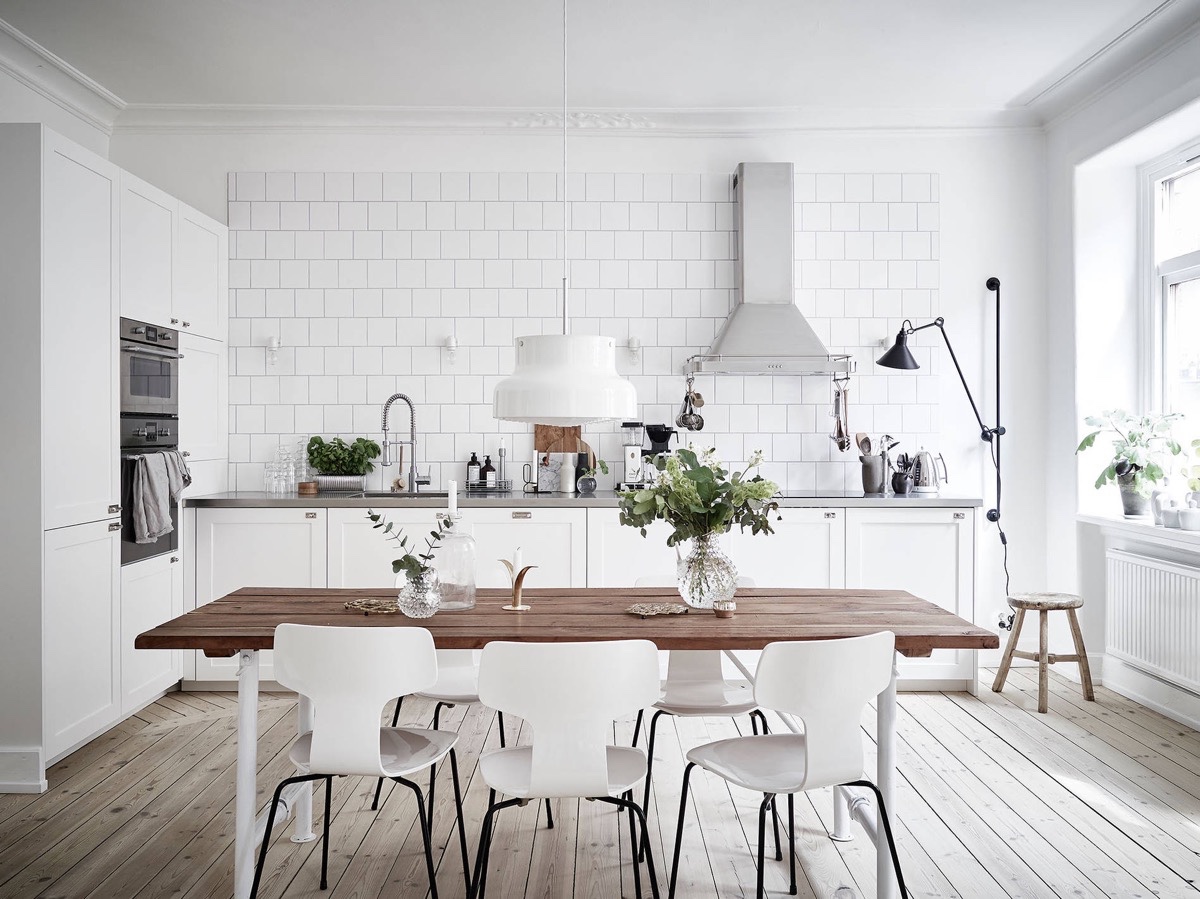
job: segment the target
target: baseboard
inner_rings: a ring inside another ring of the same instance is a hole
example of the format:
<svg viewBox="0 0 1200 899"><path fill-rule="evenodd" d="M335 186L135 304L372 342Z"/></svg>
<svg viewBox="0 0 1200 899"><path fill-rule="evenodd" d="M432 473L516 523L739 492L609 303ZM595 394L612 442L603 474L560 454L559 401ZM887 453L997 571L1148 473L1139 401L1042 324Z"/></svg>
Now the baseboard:
<svg viewBox="0 0 1200 899"><path fill-rule="evenodd" d="M1105 673L1104 686L1165 716L1195 729L1200 729L1200 695L1141 670L1113 656L1107 656L1105 662Z"/></svg>
<svg viewBox="0 0 1200 899"><path fill-rule="evenodd" d="M45 777L45 770L40 749L0 749L0 793L42 793L48 789L48 783Z"/></svg>
<svg viewBox="0 0 1200 899"><path fill-rule="evenodd" d="M185 680L178 685L181 692L238 692L238 682L234 680L221 680L209 681ZM259 692L295 692L283 687L273 680L262 680L259 685Z"/></svg>

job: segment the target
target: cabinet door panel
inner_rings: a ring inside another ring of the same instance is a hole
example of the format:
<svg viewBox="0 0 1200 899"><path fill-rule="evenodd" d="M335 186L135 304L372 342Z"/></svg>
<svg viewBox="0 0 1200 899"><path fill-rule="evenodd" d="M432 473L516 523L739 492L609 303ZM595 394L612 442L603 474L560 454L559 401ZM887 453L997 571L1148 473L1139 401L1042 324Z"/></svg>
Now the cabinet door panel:
<svg viewBox="0 0 1200 899"><path fill-rule="evenodd" d="M524 565L539 566L528 574L525 583L529 587L582 587L586 585L586 542L587 518L585 509L515 509L467 508L462 510L463 524L472 528L477 547L477 586L505 588L510 585L509 575L499 559L512 559L516 547L521 547Z"/></svg>
<svg viewBox="0 0 1200 899"><path fill-rule="evenodd" d="M246 586L307 587L326 587L326 514L324 509L270 508L266 509L200 508L196 517L196 602L199 606ZM196 675L198 680L236 679L237 658L211 659L197 652ZM274 676L270 653L265 651L261 657L261 677L268 679Z"/></svg>
<svg viewBox="0 0 1200 899"><path fill-rule="evenodd" d="M186 206L179 204L174 291L174 314L185 332L222 341L226 341L227 295L227 228Z"/></svg>
<svg viewBox="0 0 1200 899"><path fill-rule="evenodd" d="M735 527L730 534L730 554L741 576L751 578L756 586L841 589L845 583L845 552L844 509L787 508L780 510L781 520L771 522L775 534L752 535L749 530L742 532Z"/></svg>
<svg viewBox="0 0 1200 899"><path fill-rule="evenodd" d="M179 388L180 422L179 435L181 451L188 453L188 461L225 460L228 454L227 351L225 343L198 337L188 333L180 333L180 345L183 358L180 362Z"/></svg>
<svg viewBox="0 0 1200 899"><path fill-rule="evenodd" d="M173 260L177 203L174 198L127 173L122 173L120 197L120 307L122 316L163 326L172 325Z"/></svg>
<svg viewBox="0 0 1200 899"><path fill-rule="evenodd" d="M849 509L846 513L846 587L905 590L969 620L973 619L974 591L974 509ZM903 681L953 681L955 686L974 681L976 652L968 650L936 650L929 659L900 659L899 670Z"/></svg>
<svg viewBox="0 0 1200 899"><path fill-rule="evenodd" d="M43 439L45 528L54 528L112 517L109 506L120 502L117 424L117 398L114 209L116 189L116 169L46 131L44 156L43 311L45 346L42 356ZM72 435L86 435L86 452Z"/></svg>
<svg viewBox="0 0 1200 899"><path fill-rule="evenodd" d="M43 725L45 752L49 763L118 720L120 709L119 607L119 531L109 531L109 522L101 521L50 531L45 534L43 605Z"/></svg>
<svg viewBox="0 0 1200 899"><path fill-rule="evenodd" d="M648 528L646 537L642 537L638 529L620 525L618 509L587 509L588 526L587 587L619 587L634 586L639 577L667 579L674 577L676 570L676 550L665 543L671 529L663 522L657 521Z"/></svg>
<svg viewBox="0 0 1200 899"><path fill-rule="evenodd" d="M135 650L132 643L138 634L164 623L182 613L183 572L178 555L163 555L125 566L121 570L121 641L120 645L122 700L122 715L129 715L174 684L181 675L181 650Z"/></svg>
<svg viewBox="0 0 1200 899"><path fill-rule="evenodd" d="M405 555L398 542L388 538L366 517L367 509L329 509L328 514L329 554L328 577L329 587L363 588L394 588L397 578L392 572L392 561ZM390 509L382 510L395 531L402 530L412 542L416 541L423 545L424 535L437 526L438 509Z"/></svg>

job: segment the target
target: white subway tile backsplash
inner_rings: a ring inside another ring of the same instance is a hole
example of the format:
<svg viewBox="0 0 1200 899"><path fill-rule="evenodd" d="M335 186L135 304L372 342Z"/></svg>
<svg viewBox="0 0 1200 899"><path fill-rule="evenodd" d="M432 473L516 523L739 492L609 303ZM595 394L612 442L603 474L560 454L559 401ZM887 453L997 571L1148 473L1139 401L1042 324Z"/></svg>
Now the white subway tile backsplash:
<svg viewBox="0 0 1200 899"><path fill-rule="evenodd" d="M422 456L437 478L458 472L465 451L495 451L495 433L510 434L515 459L528 455L529 429L491 419L490 396L495 384L514 364L514 336L556 332L561 326L562 178L551 173L234 173L230 178L231 263L230 388L234 482L242 489L261 489L263 465L281 437L377 432L379 405L398 388L421 404ZM572 330L612 336L622 347L632 334L643 343L638 359L620 348L617 365L637 386L645 420L672 420L682 392L681 368L688 356L707 347L733 305L738 246L729 174L588 173L567 179ZM851 426L856 430L886 430L909 441L927 438L937 423L939 347L913 347L923 367L917 374L887 375L873 365L880 337L892 337L902 316L926 320L937 312L938 178L928 174L795 174L797 303L832 350L852 351L861 366L851 385ZM761 447L773 462L763 471L795 490L858 483L854 454L838 454L829 440L830 384L825 378L708 376L696 383L708 398L705 432L691 439L715 447L732 462ZM620 450L611 425L599 425L590 442L612 457ZM278 361L268 368L263 347L271 334L283 341ZM460 348L453 364L441 345L453 333Z"/></svg>

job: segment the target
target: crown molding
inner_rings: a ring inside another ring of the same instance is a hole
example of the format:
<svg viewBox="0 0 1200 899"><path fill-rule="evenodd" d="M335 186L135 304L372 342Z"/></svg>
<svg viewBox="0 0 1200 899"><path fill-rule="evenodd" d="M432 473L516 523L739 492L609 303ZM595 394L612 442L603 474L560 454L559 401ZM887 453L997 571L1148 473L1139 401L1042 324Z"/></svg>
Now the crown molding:
<svg viewBox="0 0 1200 899"><path fill-rule="evenodd" d="M128 104L115 123L115 131L124 134L375 132L389 133L486 134L541 133L563 129L562 109L520 108L221 105L166 105ZM1026 109L976 110L761 108L698 108L694 109L576 109L567 113L567 128L591 134L630 137L744 137L821 131L858 132L939 132L1039 128L1040 122Z"/></svg>
<svg viewBox="0 0 1200 899"><path fill-rule="evenodd" d="M1028 110L1047 127L1053 127L1119 86L1200 33L1200 0L1166 0L1104 46L1067 70L1056 73L1014 100L1010 107Z"/></svg>
<svg viewBox="0 0 1200 899"><path fill-rule="evenodd" d="M0 70L35 92L103 133L111 135L115 119L127 105L122 99L0 18Z"/></svg>

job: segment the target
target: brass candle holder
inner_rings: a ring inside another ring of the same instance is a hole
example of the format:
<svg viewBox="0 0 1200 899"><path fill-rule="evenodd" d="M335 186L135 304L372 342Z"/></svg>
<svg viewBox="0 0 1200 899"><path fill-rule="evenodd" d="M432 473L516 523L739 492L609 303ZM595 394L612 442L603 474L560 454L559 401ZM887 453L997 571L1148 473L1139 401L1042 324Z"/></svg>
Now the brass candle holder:
<svg viewBox="0 0 1200 899"><path fill-rule="evenodd" d="M518 573L511 561L502 558L498 560L504 564L510 576L512 595L510 604L500 608L510 611L527 611L531 609L530 605L522 604L522 592L523 582L528 572L539 566L533 565L525 566Z"/></svg>

